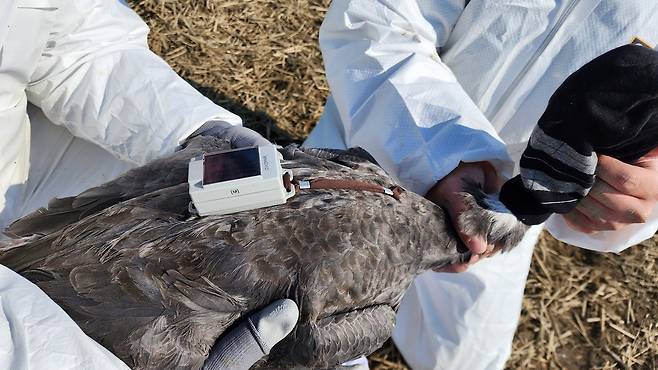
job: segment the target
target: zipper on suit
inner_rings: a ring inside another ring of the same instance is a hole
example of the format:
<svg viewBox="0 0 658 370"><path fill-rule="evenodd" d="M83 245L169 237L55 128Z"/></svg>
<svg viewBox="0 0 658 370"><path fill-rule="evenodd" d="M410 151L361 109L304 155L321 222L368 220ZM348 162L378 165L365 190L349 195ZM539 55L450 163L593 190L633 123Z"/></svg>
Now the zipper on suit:
<svg viewBox="0 0 658 370"><path fill-rule="evenodd" d="M508 100L517 87L525 77L530 69L534 66L536 62L553 40L555 36L580 0L571 0L568 4L566 9L562 13L551 30L541 44L504 92L496 103L495 108L492 112L494 118L496 117L500 111L502 107Z"/></svg>

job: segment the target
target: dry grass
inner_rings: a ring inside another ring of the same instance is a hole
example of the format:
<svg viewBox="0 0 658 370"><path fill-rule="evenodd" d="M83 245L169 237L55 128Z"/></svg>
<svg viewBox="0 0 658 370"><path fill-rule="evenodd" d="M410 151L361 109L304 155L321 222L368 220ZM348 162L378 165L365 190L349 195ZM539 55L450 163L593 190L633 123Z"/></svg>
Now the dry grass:
<svg viewBox="0 0 658 370"><path fill-rule="evenodd" d="M532 269L526 286L522 317L513 346L513 355L508 364L509 368L542 369L629 369L658 369L658 259L657 236L619 255L595 253L578 249L558 242L546 234L542 237L533 257Z"/></svg>
<svg viewBox="0 0 658 370"><path fill-rule="evenodd" d="M211 99L243 117L247 125L280 142L303 139L320 116L328 90L324 77L321 57L317 45L318 28L329 0L254 0L250 1L188 0L134 0L132 6L146 19L152 30L150 41L151 47L187 79ZM620 255L596 254L563 245L545 235L535 251L527 286L520 325L514 343L513 354L507 365L512 369L658 369L658 250L655 238ZM369 357L373 369L407 369L391 342Z"/></svg>
<svg viewBox="0 0 658 370"><path fill-rule="evenodd" d="M182 76L190 81L211 99L242 117L247 125L278 141L302 140L320 117L328 91L323 72L321 56L317 43L318 29L329 0L259 0L243 1L147 0L133 2L133 6L151 27L150 47L160 55Z"/></svg>
<svg viewBox="0 0 658 370"><path fill-rule="evenodd" d="M658 369L658 236L626 251L619 255L594 253L560 243L545 232L535 250L526 288L522 315L513 345L512 355L507 364L508 369ZM407 369L390 345L369 357L374 368L380 370L392 370Z"/></svg>

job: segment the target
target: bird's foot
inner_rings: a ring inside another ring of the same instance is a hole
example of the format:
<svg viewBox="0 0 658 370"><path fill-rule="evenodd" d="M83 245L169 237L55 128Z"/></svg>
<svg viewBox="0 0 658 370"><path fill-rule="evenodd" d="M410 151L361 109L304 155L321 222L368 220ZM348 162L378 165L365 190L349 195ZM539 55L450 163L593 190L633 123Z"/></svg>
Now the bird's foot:
<svg viewBox="0 0 658 370"><path fill-rule="evenodd" d="M507 252L520 243L525 233L529 227L517 219L502 203L498 198L498 193L492 194L485 193L483 189L476 184L465 184L465 191L461 193L467 208L459 216L458 222L462 231L468 235L475 235L480 236L487 241L487 244L497 246L503 252Z"/></svg>

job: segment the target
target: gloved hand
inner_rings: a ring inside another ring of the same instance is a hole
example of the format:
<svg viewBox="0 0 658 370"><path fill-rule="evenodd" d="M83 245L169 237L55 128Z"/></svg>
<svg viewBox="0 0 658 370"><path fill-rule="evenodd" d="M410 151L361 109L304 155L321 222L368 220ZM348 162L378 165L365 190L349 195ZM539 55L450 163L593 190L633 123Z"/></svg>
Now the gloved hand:
<svg viewBox="0 0 658 370"><path fill-rule="evenodd" d="M274 302L240 322L235 328L221 336L211 349L210 354L203 366L203 370L247 370L263 357L268 355L273 346L289 334L297 323L299 312L296 303L289 299L281 299Z"/></svg>
<svg viewBox="0 0 658 370"><path fill-rule="evenodd" d="M271 144L269 141L256 132L246 127L233 125L222 121L210 121L207 122L189 136L182 146L185 147L189 141L191 139L197 136L213 136L219 138L228 140L231 144L232 149L239 148Z"/></svg>

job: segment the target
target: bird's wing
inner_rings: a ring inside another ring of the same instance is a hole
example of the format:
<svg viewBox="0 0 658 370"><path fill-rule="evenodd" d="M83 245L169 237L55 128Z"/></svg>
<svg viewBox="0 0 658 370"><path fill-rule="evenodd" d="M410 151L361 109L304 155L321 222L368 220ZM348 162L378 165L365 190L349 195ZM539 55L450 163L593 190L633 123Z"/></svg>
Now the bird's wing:
<svg viewBox="0 0 658 370"><path fill-rule="evenodd" d="M373 164L378 165L377 161L364 149L360 147L356 147L343 150L339 149L323 148L315 148L299 147L291 143L288 150L288 153L294 152L295 149L317 158L329 160L337 163L346 162L351 162L358 163L369 162Z"/></svg>
<svg viewBox="0 0 658 370"><path fill-rule="evenodd" d="M381 168L373 157L365 150L359 147L351 148L346 150L310 148L300 147L293 144L286 147L281 150L284 158L284 167L292 169L295 177L302 178L312 175L314 178L321 177L340 178L357 180L377 184L388 187L396 185L385 180L391 180L387 173Z"/></svg>
<svg viewBox="0 0 658 370"><path fill-rule="evenodd" d="M243 297L230 292L204 275L208 262L203 260L202 248L212 248L217 252L213 256L221 255L226 246L222 239L215 237L213 245L191 245L190 233L199 231L188 228L176 210L186 205L189 200L185 183L115 205L69 226L60 232L39 238L33 238L18 246L0 252L0 263L18 272L36 284L63 308L85 332L134 368L200 368L216 338L233 322L247 310Z"/></svg>
<svg viewBox="0 0 658 370"><path fill-rule="evenodd" d="M123 201L165 188L187 182L188 165L190 159L203 153L227 149L229 144L224 140L206 136L200 136L192 139L184 149L164 158L155 160L146 165L130 170L117 178L100 186L89 189L76 196L51 200L47 208L41 208L12 223L4 233L13 237L24 237L30 235L47 235L97 212Z"/></svg>

